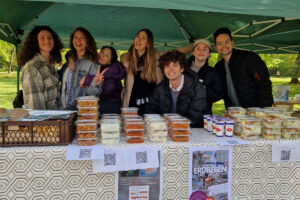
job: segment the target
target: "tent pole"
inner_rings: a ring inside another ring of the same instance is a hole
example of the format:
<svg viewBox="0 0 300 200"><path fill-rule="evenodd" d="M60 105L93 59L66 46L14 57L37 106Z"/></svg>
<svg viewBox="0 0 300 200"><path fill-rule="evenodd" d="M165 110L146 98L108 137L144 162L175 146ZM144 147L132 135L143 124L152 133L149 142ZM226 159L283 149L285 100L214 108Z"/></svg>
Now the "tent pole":
<svg viewBox="0 0 300 200"><path fill-rule="evenodd" d="M183 27L179 22L172 11L169 9L168 10L170 14L178 25L180 29L183 34L183 35L186 39L186 40L190 41L192 38L186 31Z"/></svg>
<svg viewBox="0 0 300 200"><path fill-rule="evenodd" d="M20 79L20 67L18 64L17 69L17 92L19 92L20 88L19 89ZM16 49L16 58L18 55L19 49L19 45L17 44L15 45Z"/></svg>

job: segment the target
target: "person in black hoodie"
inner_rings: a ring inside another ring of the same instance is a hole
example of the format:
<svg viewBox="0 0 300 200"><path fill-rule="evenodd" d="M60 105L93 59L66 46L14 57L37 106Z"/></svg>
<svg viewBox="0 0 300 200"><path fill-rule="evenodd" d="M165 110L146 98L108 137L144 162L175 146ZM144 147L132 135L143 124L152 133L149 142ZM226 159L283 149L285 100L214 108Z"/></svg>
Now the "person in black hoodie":
<svg viewBox="0 0 300 200"><path fill-rule="evenodd" d="M154 90L150 97L150 101L146 108L146 113L156 113L160 114L169 113L177 113L191 120L191 127L203 127L203 115L207 114L207 110L206 91L203 85L199 82L196 74L187 68L188 66L187 61L184 54L176 50L174 50L166 53L161 56L159 60L159 65L164 74L164 78Z"/></svg>
<svg viewBox="0 0 300 200"><path fill-rule="evenodd" d="M212 113L211 109L213 103L223 98L224 93L221 81L216 73L213 68L208 65L208 58L210 57L211 49L211 44L208 40L204 39L199 39L201 40L196 40L193 45L193 50L192 54L193 54L188 60L188 62L190 69L197 73L199 77L199 81L203 84L207 91L207 98L208 110L211 115Z"/></svg>
<svg viewBox="0 0 300 200"><path fill-rule="evenodd" d="M272 89L272 85L267 67L264 61L255 53L248 51L233 49L234 45L230 30L227 28L219 28L214 34L215 50L224 58L215 65L215 70L220 77L225 93L224 99L226 108L232 106L240 106L245 108L252 107L267 107L272 106L273 102Z"/></svg>

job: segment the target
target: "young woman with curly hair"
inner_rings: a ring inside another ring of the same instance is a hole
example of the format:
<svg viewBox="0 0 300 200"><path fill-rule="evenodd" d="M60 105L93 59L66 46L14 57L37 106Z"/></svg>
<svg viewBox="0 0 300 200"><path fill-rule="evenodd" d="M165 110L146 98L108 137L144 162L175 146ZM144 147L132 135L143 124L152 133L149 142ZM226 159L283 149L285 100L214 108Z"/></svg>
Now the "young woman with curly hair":
<svg viewBox="0 0 300 200"><path fill-rule="evenodd" d="M82 27L77 27L70 36L70 50L74 53L75 57L75 64L70 83L72 82L69 96L65 98L69 99L67 102L66 109L76 109L76 98L82 96L86 96L90 95L95 96L99 96L101 92L101 86L103 79L100 80L100 72L98 69L97 52L96 43L93 37L90 32L86 29Z"/></svg>
<svg viewBox="0 0 300 200"><path fill-rule="evenodd" d="M162 75L161 71L158 66L158 59L164 52L157 51L154 47L154 40L152 32L148 29L141 29L136 35L132 44L127 53L123 54L121 57L121 61L125 68L126 69L125 86L123 94L123 107L138 107L140 115L144 114L146 106L149 101L149 98L154 88L162 79ZM178 48L178 50L185 54L192 52L192 45L185 46L187 47Z"/></svg>
<svg viewBox="0 0 300 200"><path fill-rule="evenodd" d="M21 80L22 84L24 101L24 105L31 109L52 109L50 110L58 109L60 101L59 88L59 77L54 67L55 64L61 62L61 51L63 46L57 34L48 26L36 26L28 35L18 55L18 64L23 67L22 72Z"/></svg>

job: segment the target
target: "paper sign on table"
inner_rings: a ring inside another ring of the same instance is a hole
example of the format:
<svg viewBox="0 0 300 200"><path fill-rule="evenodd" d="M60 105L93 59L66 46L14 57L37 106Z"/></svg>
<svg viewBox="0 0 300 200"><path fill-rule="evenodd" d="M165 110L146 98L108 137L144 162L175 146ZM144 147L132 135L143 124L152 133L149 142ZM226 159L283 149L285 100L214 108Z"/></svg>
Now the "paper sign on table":
<svg viewBox="0 0 300 200"><path fill-rule="evenodd" d="M238 138L218 138L214 140L216 141L215 142L222 146L227 146L242 145L248 145L249 143L248 141Z"/></svg>
<svg viewBox="0 0 300 200"><path fill-rule="evenodd" d="M275 143L275 141L272 145L272 162L300 162L300 142L285 142Z"/></svg>
<svg viewBox="0 0 300 200"><path fill-rule="evenodd" d="M129 186L129 200L149 200L149 185L144 185L146 186Z"/></svg>
<svg viewBox="0 0 300 200"><path fill-rule="evenodd" d="M159 166L158 155L158 151L157 147L137 147L133 148L118 148L109 150L105 150L104 156L104 160L93 160L93 168L94 172L107 172L122 171L140 169L152 168L156 168Z"/></svg>
<svg viewBox="0 0 300 200"><path fill-rule="evenodd" d="M66 156L66 160L103 160L104 156L104 149L103 145L99 144L91 146L80 146L71 144L69 145L68 146Z"/></svg>

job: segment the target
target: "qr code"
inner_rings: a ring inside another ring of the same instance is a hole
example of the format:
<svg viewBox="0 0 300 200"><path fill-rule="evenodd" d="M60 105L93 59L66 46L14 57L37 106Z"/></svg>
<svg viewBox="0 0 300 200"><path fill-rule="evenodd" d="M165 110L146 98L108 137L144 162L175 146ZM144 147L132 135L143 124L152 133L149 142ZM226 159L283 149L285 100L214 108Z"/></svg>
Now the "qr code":
<svg viewBox="0 0 300 200"><path fill-rule="evenodd" d="M147 163L147 151L143 151L145 152L136 152L136 164Z"/></svg>
<svg viewBox="0 0 300 200"><path fill-rule="evenodd" d="M104 154L104 164L105 166L116 165L116 153L112 153L108 154Z"/></svg>
<svg viewBox="0 0 300 200"><path fill-rule="evenodd" d="M80 149L79 158L91 158L92 149Z"/></svg>
<svg viewBox="0 0 300 200"><path fill-rule="evenodd" d="M286 161L290 160L291 152L291 150L282 150L281 153L281 159L282 161Z"/></svg>

